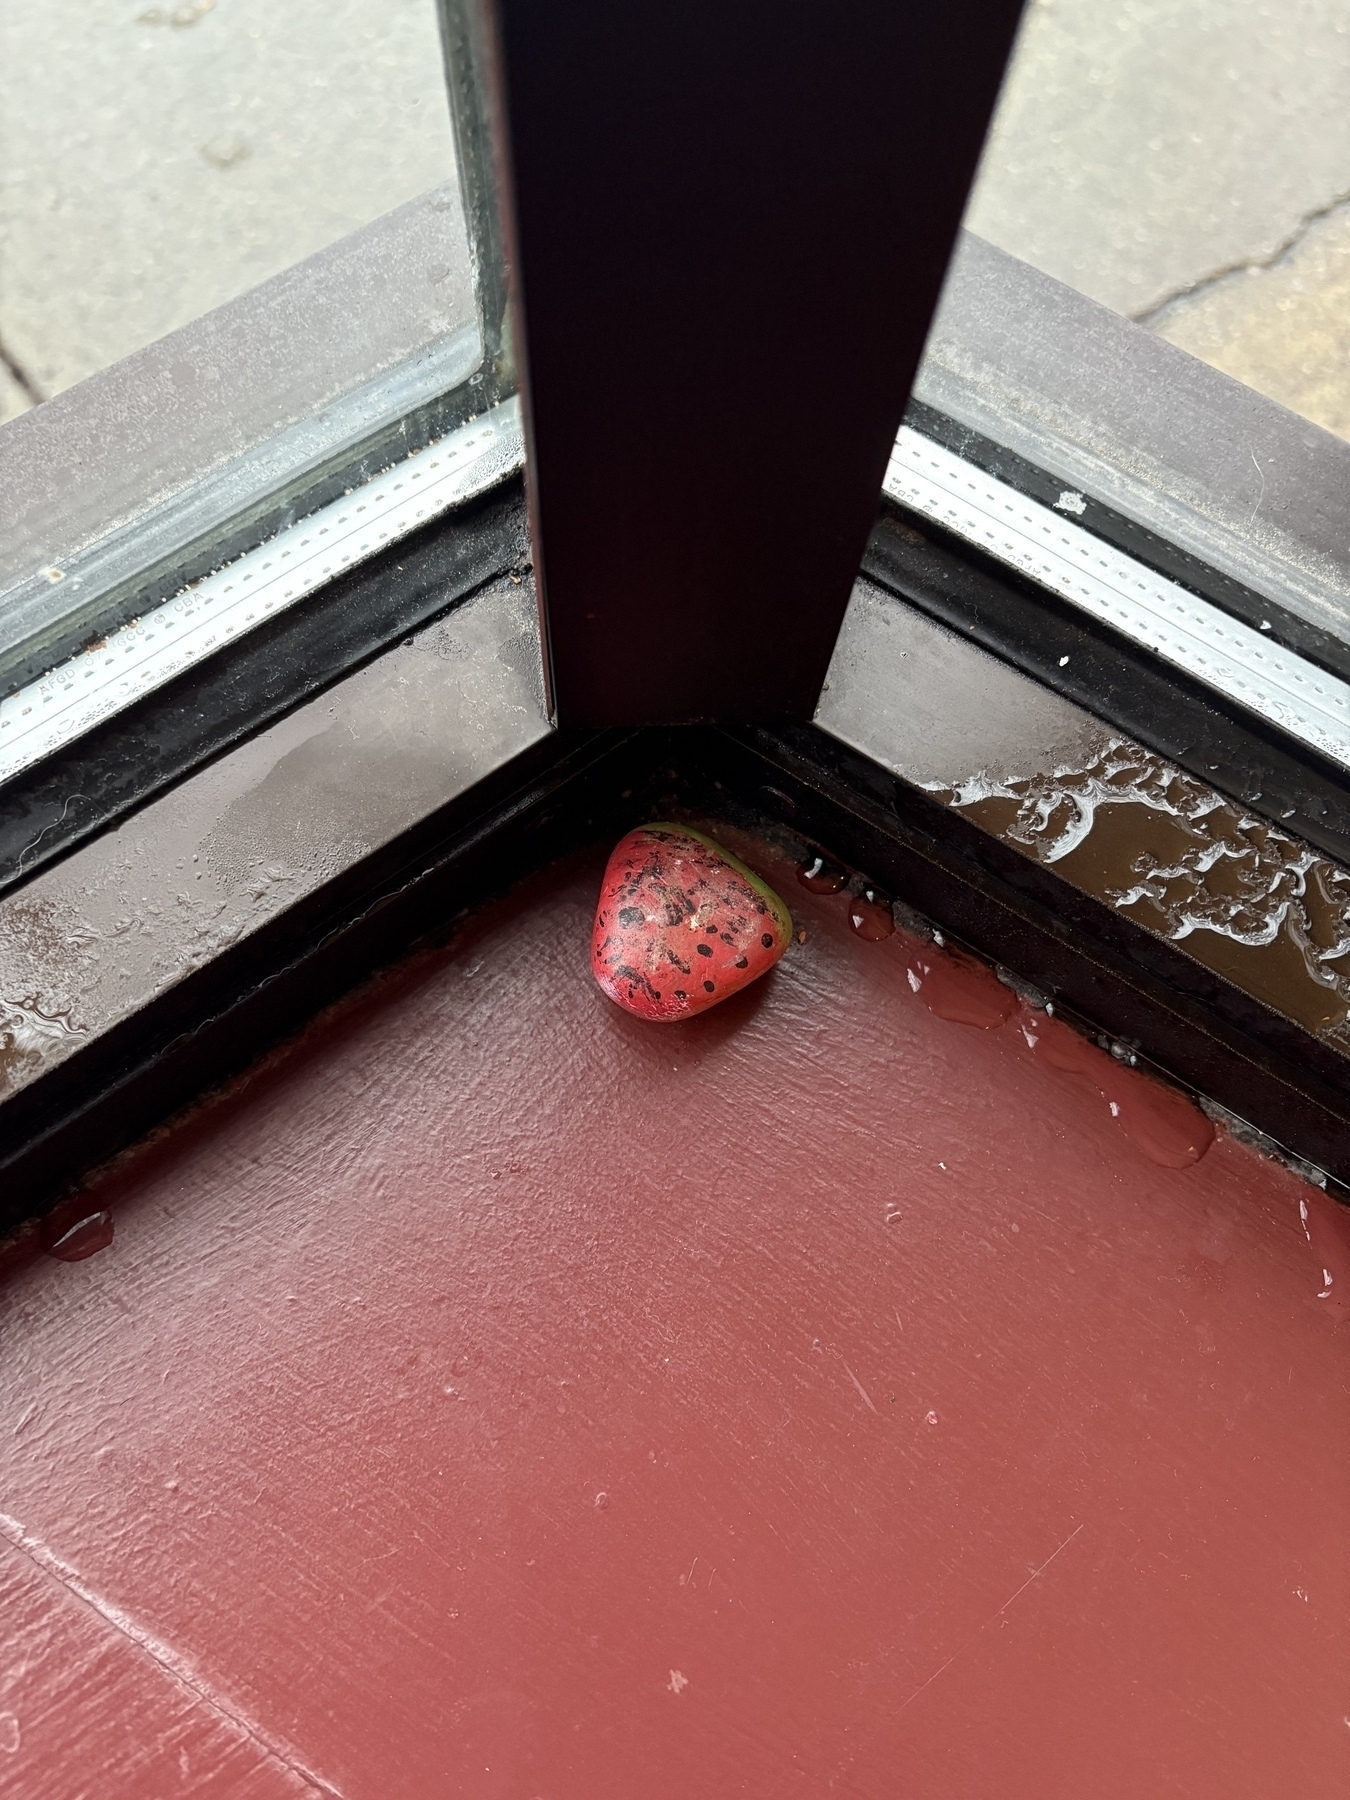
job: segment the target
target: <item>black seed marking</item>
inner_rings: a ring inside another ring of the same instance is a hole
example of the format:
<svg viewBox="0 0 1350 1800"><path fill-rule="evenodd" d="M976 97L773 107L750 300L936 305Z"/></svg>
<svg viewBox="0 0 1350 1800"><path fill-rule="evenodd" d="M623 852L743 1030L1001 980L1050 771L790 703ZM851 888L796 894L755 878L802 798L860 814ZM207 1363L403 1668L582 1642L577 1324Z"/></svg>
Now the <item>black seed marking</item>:
<svg viewBox="0 0 1350 1800"><path fill-rule="evenodd" d="M645 992L654 998L660 997L644 974L624 964L618 964L614 970L615 977L629 984L630 988Z"/></svg>
<svg viewBox="0 0 1350 1800"><path fill-rule="evenodd" d="M629 906L621 909L618 916L620 925L627 927L633 927L642 923L643 915L640 908Z"/></svg>
<svg viewBox="0 0 1350 1800"><path fill-rule="evenodd" d="M766 933L761 936L761 943L763 947L767 949L773 947L774 940L771 934Z"/></svg>
<svg viewBox="0 0 1350 1800"><path fill-rule="evenodd" d="M743 956L736 959L734 966L742 969L748 967L748 959Z"/></svg>
<svg viewBox="0 0 1350 1800"><path fill-rule="evenodd" d="M709 935L717 935L718 931L718 926L715 924L710 924L705 929Z"/></svg>
<svg viewBox="0 0 1350 1800"><path fill-rule="evenodd" d="M707 979L703 984L705 990L710 993L715 992L715 985L713 981Z"/></svg>
<svg viewBox="0 0 1350 1800"><path fill-rule="evenodd" d="M683 990L675 990L675 998L682 1001L687 999L687 993Z"/></svg>
<svg viewBox="0 0 1350 1800"><path fill-rule="evenodd" d="M711 957L712 953L711 947L703 943L696 944L697 953L706 957Z"/></svg>
<svg viewBox="0 0 1350 1800"><path fill-rule="evenodd" d="M722 941L728 944L732 944L734 940L732 933L728 932L723 932L721 935Z"/></svg>

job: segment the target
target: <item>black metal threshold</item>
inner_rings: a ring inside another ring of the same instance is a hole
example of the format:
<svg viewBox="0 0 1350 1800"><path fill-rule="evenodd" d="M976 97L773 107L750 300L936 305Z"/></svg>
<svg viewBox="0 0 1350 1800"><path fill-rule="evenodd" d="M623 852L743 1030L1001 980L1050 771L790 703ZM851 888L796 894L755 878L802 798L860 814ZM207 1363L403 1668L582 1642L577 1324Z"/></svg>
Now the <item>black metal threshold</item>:
<svg viewBox="0 0 1350 1800"><path fill-rule="evenodd" d="M1213 977L1199 979L1190 960L814 726L773 728L667 728L550 737L195 972L16 1093L0 1110L0 1233L10 1233L41 1214L103 1163L237 1075L330 1004L419 947L447 940L477 907L554 858L615 837L644 818L679 813L729 820L822 847L983 956L1055 998L1056 1007L1094 1032L1135 1045L1141 1061L1232 1112L1291 1154L1322 1168L1350 1196L1350 1085L1340 1053Z"/></svg>

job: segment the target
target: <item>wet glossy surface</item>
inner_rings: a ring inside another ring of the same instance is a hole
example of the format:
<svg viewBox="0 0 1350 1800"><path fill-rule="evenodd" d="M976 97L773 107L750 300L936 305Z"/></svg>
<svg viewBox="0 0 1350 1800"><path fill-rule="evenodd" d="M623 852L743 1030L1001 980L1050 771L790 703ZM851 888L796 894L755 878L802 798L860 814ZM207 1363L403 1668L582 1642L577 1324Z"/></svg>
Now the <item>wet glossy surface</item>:
<svg viewBox="0 0 1350 1800"><path fill-rule="evenodd" d="M816 722L1068 881L1310 1031L1343 1048L1350 1043L1350 875L1303 841L1223 797L1180 769L863 579L855 588Z"/></svg>
<svg viewBox="0 0 1350 1800"><path fill-rule="evenodd" d="M906 964L910 985L933 1014L950 1022L990 1030L1007 1022L1017 1009L1017 997L984 965L958 951L948 951L931 944L915 944L911 950Z"/></svg>
<svg viewBox="0 0 1350 1800"><path fill-rule="evenodd" d="M111 1245L116 1228L110 1214L105 1211L86 1212L80 1207L81 1216L68 1225L63 1218L58 1221L47 1220L43 1221L42 1240L47 1253L58 1260L69 1262L81 1261Z"/></svg>
<svg viewBox="0 0 1350 1800"><path fill-rule="evenodd" d="M1296 838L1217 796L1155 755L1118 739L1083 763L1055 766L1035 775L975 776L942 793L944 800L1076 885L1118 909L1317 1034L1344 1043L1350 1007L1350 876Z"/></svg>
<svg viewBox="0 0 1350 1800"><path fill-rule="evenodd" d="M798 883L809 891L819 894L832 894L842 890L848 879L848 870L821 852L811 852L796 870Z"/></svg>
<svg viewBox="0 0 1350 1800"><path fill-rule="evenodd" d="M548 735L533 589L508 577L488 584L464 604L237 747L0 900L0 1099L23 1087L348 867Z"/></svg>
<svg viewBox="0 0 1350 1800"><path fill-rule="evenodd" d="M1222 1134L1192 1167L1163 1168L1129 1139L1092 1084L1032 1052L1017 1015L988 1030L943 1020L910 987L911 936L868 944L848 927L848 895L794 895L807 936L764 981L701 1018L666 1030L626 1017L594 988L586 961L599 860L573 875L545 876L448 954L409 969L87 1198L116 1217L115 1242L76 1265L38 1255L0 1286L0 1790L10 1799L343 1795L348 1800L613 1800L839 1794L871 1800L1341 1799L1350 1773L1347 1335L1323 1272L1350 1244L1327 1198ZM760 864L781 889L792 866Z"/></svg>
<svg viewBox="0 0 1350 1800"><path fill-rule="evenodd" d="M865 886L859 894L847 896L846 913L851 929L866 942L879 943L891 937L894 931L891 898L879 889Z"/></svg>
<svg viewBox="0 0 1350 1800"><path fill-rule="evenodd" d="M1097 1093L1128 1138L1149 1158L1165 1167L1186 1168L1206 1154L1216 1136L1212 1123L1190 1098L1135 1069L1085 1039L1061 1021L1024 1008L1021 1019L1022 1033L1033 1053L1048 1066L1079 1079Z"/></svg>

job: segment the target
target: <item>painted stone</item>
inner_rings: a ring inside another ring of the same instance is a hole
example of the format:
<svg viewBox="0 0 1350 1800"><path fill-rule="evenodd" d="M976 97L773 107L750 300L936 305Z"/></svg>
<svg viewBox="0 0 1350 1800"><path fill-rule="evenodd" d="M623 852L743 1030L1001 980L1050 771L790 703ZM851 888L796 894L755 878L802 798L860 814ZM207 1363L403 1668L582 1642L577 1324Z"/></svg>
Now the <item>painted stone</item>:
<svg viewBox="0 0 1350 1800"><path fill-rule="evenodd" d="M622 1008L647 1021L671 1022L701 1013L749 985L776 964L792 937L792 922L786 905L760 877L710 837L683 825L657 823L629 832L614 849L604 875L592 936L592 970L602 990Z"/></svg>

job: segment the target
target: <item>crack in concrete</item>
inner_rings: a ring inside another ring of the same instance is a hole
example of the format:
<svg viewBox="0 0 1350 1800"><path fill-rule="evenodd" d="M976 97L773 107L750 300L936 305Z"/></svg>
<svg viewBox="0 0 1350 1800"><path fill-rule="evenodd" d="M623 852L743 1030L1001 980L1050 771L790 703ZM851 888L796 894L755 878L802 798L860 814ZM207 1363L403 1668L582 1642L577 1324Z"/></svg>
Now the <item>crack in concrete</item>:
<svg viewBox="0 0 1350 1800"><path fill-rule="evenodd" d="M1298 250L1312 229L1342 209L1350 206L1349 189L1302 216L1294 228L1268 256L1239 260L1208 273L1166 295L1152 306L1130 315L1133 321L1153 330L1176 310L1238 276L1258 270L1269 270L1283 263Z"/></svg>
<svg viewBox="0 0 1350 1800"><path fill-rule="evenodd" d="M48 396L44 394L21 362L0 337L0 364L27 399L35 406L42 404Z"/></svg>

